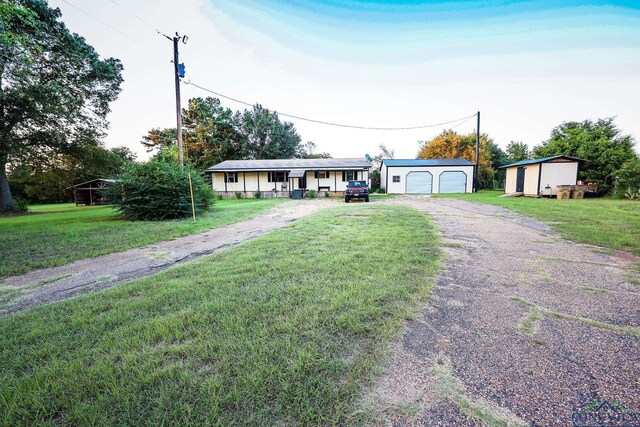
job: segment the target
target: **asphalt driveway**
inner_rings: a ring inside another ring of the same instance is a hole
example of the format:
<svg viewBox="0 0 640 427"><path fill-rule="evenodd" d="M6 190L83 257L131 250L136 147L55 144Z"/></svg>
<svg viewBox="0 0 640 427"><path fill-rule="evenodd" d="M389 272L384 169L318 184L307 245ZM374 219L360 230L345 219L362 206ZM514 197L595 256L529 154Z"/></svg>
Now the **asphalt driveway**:
<svg viewBox="0 0 640 427"><path fill-rule="evenodd" d="M630 283L630 277L639 275L634 265L640 260L628 254L608 253L597 248L565 241L545 225L502 208L459 200L418 197L401 197L388 202L411 206L432 216L441 230L447 255L432 302L424 307L419 317L409 322L402 339L394 345L392 359L386 367L384 375L363 402L374 413L380 425L422 425L426 426L481 425L506 425L567 426L591 416L601 406L593 401L613 403L600 408L600 414L628 420L640 413L640 287ZM640 425L640 414L633 425Z"/></svg>

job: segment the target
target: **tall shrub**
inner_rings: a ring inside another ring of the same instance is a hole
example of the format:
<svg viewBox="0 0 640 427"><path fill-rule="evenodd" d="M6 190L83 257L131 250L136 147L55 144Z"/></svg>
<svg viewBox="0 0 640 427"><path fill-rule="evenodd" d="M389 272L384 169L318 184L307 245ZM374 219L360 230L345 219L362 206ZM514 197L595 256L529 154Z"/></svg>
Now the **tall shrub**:
<svg viewBox="0 0 640 427"><path fill-rule="evenodd" d="M198 173L184 169L173 163L154 160L146 163L132 165L119 178L117 183L109 188L108 195L110 202L115 205L122 217L131 220L162 220L188 217L192 214L188 175L190 171L192 181L196 214L207 210L213 201L213 192Z"/></svg>
<svg viewBox="0 0 640 427"><path fill-rule="evenodd" d="M616 191L616 195L619 197L623 197L631 199L640 199L640 158L636 157L635 159L626 162L617 174Z"/></svg>

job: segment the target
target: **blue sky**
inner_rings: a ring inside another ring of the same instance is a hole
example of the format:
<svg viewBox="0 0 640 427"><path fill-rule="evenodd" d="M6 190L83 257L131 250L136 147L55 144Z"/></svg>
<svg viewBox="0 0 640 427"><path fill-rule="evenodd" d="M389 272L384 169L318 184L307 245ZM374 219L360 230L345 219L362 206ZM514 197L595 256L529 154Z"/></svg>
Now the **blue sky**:
<svg viewBox="0 0 640 427"><path fill-rule="evenodd" d="M51 3L61 8L68 26L85 36L103 55L120 57L124 61L126 82L121 98L113 105L112 126L107 140L110 145L128 145L142 152L137 141L150 126L172 126L172 86L166 62L170 46L153 32L151 27L189 34L189 43L181 48L188 79L222 93L282 111L323 120L370 126L407 126L441 122L483 111L483 128L503 147L511 140L522 140L533 147L547 137L552 127L564 121L613 116L624 132L640 135L638 100L640 96L640 2L460 1L363 1L187 0L182 2L142 0L107 2L68 0L130 36L130 40L58 0ZM331 128L293 120L304 140L314 140L320 149L341 157L374 153L379 142L395 148L399 157L415 157L417 141L432 137L443 128L391 133ZM183 100L207 94L188 84L183 91ZM470 121L459 126L458 131L469 132L476 126ZM132 14L144 17L144 26ZM231 108L243 107L223 100Z"/></svg>

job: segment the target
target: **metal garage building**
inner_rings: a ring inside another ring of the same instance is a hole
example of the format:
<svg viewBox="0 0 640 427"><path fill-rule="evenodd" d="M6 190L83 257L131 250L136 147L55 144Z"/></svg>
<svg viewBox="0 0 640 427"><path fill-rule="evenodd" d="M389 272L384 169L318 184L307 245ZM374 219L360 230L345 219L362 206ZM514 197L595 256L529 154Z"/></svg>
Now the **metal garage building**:
<svg viewBox="0 0 640 427"><path fill-rule="evenodd" d="M473 180L474 164L466 159L383 159L381 167L381 188L388 194L421 194L444 193L471 193L473 189Z"/></svg>

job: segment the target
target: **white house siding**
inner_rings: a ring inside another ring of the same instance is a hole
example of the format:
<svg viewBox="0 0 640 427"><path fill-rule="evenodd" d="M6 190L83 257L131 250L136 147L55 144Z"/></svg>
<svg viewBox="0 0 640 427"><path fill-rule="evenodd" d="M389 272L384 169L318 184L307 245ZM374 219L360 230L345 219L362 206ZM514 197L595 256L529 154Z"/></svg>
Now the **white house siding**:
<svg viewBox="0 0 640 427"><path fill-rule="evenodd" d="M578 162L547 162L541 164L540 190L544 189L548 185L552 188L552 195L556 195L556 186L561 185L575 185L577 181L578 166Z"/></svg>
<svg viewBox="0 0 640 427"><path fill-rule="evenodd" d="M246 183L246 192L267 191L273 191L273 189L277 187L277 191L282 191L282 185L287 183L280 182L276 183L268 181L268 172L237 172L238 179L238 183L226 182L226 191L230 192L234 192L238 191L243 192L245 191L245 181ZM225 190L224 173L216 172L211 173L212 179L212 186L215 191L224 192ZM258 185L258 175L260 180Z"/></svg>
<svg viewBox="0 0 640 427"><path fill-rule="evenodd" d="M257 191L266 192L272 192L275 188L278 192L299 189L298 178L291 178L288 182L268 182L268 171L262 171L260 172L237 172L238 178L238 183L227 182L225 191L224 173L220 172L211 172L213 190L220 192L243 192L252 193ZM306 171L306 178L307 184L306 189L318 191L320 187L329 187L331 192L338 191L345 191L346 187L347 181L342 181L342 175L343 169L338 171L329 171L329 178L322 178L318 180L315 176L315 171ZM370 178L368 171L358 170L358 180L364 180L368 182ZM287 190L283 190L282 185L287 185ZM258 175L260 180L258 186Z"/></svg>
<svg viewBox="0 0 640 427"><path fill-rule="evenodd" d="M432 176L432 193L438 193L439 189L439 180L441 172L446 172L457 171L465 173L467 177L466 186L466 192L470 194L473 190L473 166L413 166L409 167L387 166L383 164L381 174L382 184L385 188L386 192L390 194L404 194L406 191L406 183L407 175L411 172L429 172ZM400 183L394 183L393 179L394 176L400 176Z"/></svg>

